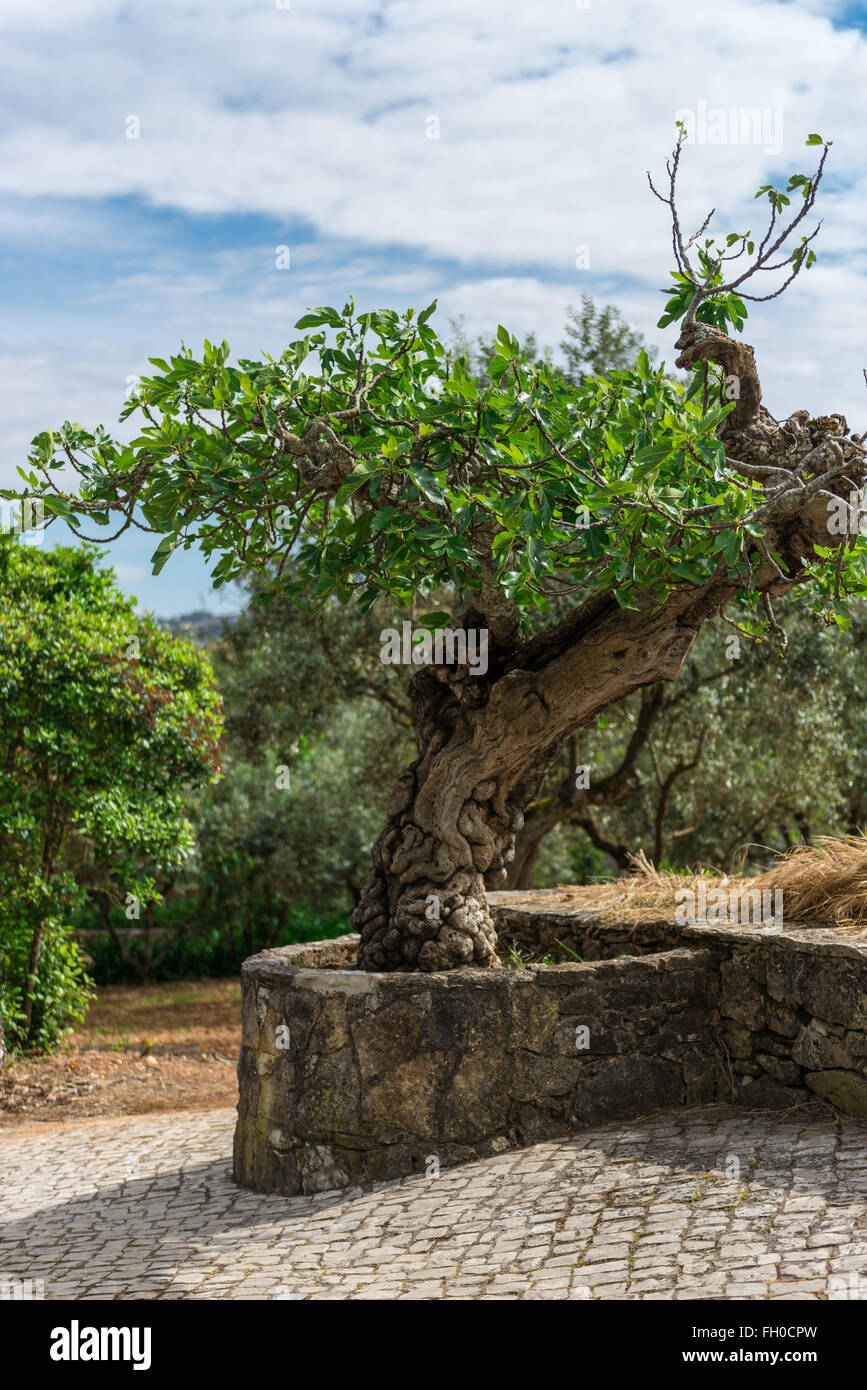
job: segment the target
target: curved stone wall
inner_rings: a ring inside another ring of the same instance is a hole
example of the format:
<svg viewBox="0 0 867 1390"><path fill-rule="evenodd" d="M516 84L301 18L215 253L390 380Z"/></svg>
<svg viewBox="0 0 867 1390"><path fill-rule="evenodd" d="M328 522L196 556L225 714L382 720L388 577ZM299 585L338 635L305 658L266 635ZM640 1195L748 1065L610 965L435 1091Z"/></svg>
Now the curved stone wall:
<svg viewBox="0 0 867 1390"><path fill-rule="evenodd" d="M634 1118L662 1108L734 1101L755 1107L787 1108L822 1098L849 1114L867 1115L867 947L832 929L677 926L673 922L644 924L637 945L629 927L605 941L598 920L573 921L569 941L604 958L527 969L473 970L440 973L368 974L354 968L358 936L267 951L245 962L242 979L243 1038L239 1064L239 1114L235 1138L235 1180L262 1192L313 1193L446 1166L613 1119ZM512 930L532 936L532 910L525 907L516 925L513 908L496 894L498 914L513 911ZM548 921L540 902L537 941L556 930L565 942L563 921ZM652 953L605 958L616 946Z"/></svg>
<svg viewBox="0 0 867 1390"><path fill-rule="evenodd" d="M425 974L372 974L344 968L315 968L316 950L292 947L260 954L244 964L239 1116L235 1144L235 1177L243 1185L270 1192L311 1192L424 1171L566 1132L571 1128L682 1104L698 1104L714 1099L717 1044L714 1034L719 974L715 951L683 948L659 955L528 969L474 970Z"/></svg>

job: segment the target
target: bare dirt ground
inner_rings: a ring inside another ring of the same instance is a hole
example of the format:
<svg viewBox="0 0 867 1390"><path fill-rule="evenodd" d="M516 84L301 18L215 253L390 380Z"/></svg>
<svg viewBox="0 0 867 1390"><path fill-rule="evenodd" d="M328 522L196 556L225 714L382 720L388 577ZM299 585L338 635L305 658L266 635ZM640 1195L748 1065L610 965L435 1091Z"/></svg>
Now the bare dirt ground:
<svg viewBox="0 0 867 1390"><path fill-rule="evenodd" d="M236 1067L240 1029L240 986L235 979L174 982L141 987L111 986L100 989L84 1024L66 1039L60 1051L50 1057L16 1058L0 1075L0 1129L35 1123L50 1123L186 1110L205 1110L234 1106L237 1099Z"/></svg>

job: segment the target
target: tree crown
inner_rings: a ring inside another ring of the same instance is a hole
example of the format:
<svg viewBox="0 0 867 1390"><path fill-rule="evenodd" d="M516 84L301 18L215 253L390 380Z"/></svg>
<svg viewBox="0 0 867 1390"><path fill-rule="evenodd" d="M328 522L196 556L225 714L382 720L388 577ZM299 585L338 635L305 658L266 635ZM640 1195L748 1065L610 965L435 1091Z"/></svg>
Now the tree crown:
<svg viewBox="0 0 867 1390"><path fill-rule="evenodd" d="M207 658L186 642L172 637L150 620L136 617L133 602L118 591L111 574L96 567L92 550L60 548L49 553L0 537L0 704L6 751L0 774L0 874L7 886L16 872L34 872L45 881L68 863L73 842L78 842L78 857L116 863L120 879L144 856L164 865L179 860L192 846L192 830L185 810L188 788L217 775L221 703Z"/></svg>
<svg viewBox="0 0 867 1390"><path fill-rule="evenodd" d="M716 321L742 326L746 281L760 270L786 269L784 287L815 257L807 234L780 260L785 244L814 204L828 146L813 177L793 175L788 190L803 193L803 207L781 224L789 194L766 185L771 224L758 246L749 232L695 246L713 214L689 240L681 230L674 193L684 130L668 167L676 286L661 323L683 317L682 364L692 369L685 388L641 351L632 367L571 380L545 358L535 361L506 329L499 326L484 380L474 379L465 356L454 358L431 325L436 302L422 311L357 313L354 301L308 311L295 326L302 332L277 359L229 363L229 345L206 343L200 360L186 348L168 361L159 358L120 418L140 417L140 433L127 444L69 423L37 436L25 482L75 533L85 517L108 529L112 512L124 517L118 534L133 524L161 536L152 560L157 573L176 548L197 543L214 562L213 579L219 586L251 567L293 559L286 587L299 601L355 600L366 610L381 596L403 605L448 587L510 634L559 595L608 593L624 608L648 593L661 603L672 590L728 577L746 607L759 605L756 571L770 564L783 576L774 524L828 491L855 457L849 441L807 448L797 465L740 460L723 439L743 378L726 374L726 351L745 363L753 351L726 338ZM845 623L844 592L863 589L863 540L814 548L798 577L812 581L820 605ZM70 464L81 477L77 495L59 490L54 475ZM726 261L747 255L747 269L727 274Z"/></svg>

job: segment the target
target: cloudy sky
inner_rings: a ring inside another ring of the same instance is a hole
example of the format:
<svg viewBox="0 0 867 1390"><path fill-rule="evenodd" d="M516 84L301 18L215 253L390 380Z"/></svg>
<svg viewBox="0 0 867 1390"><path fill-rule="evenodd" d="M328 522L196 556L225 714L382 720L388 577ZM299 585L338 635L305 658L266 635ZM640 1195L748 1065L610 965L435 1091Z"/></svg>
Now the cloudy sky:
<svg viewBox="0 0 867 1390"><path fill-rule="evenodd" d="M799 407L846 413L852 427L867 428L865 316L867 281L867 5L819 0L395 0L160 0L138 5L108 0L2 0L0 7L0 486L12 486L33 435L66 419L114 427L129 379L147 371L147 358L227 337L236 355L279 354L304 308L356 298L360 307L419 307L438 297L442 332L460 314L471 331L504 324L556 346L567 306L585 292L617 305L671 361L674 331L655 329L672 260L666 210L648 194L645 170L662 171L679 113L729 133L728 143L695 142L685 154L684 219L696 226L713 205L722 231L759 225L758 184L811 167L804 137L814 130L835 141L822 205L821 260L781 301L755 306L745 336L756 348L766 403L777 417ZM110 552L119 580L144 606L168 617L199 607L226 612L237 604L229 591L212 592L203 561L181 551L155 580L148 570L153 537L127 534ZM764 112L761 138L741 144L738 121L721 126L714 110ZM289 247L290 268L278 268L277 247Z"/></svg>

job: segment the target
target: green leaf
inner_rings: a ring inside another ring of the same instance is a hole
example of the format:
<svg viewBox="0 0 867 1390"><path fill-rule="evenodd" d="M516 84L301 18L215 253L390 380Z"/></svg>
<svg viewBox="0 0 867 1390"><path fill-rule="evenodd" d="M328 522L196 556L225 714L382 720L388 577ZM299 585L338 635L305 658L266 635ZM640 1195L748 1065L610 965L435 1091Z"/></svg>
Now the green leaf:
<svg viewBox="0 0 867 1390"><path fill-rule="evenodd" d="M359 595L357 601L358 605L362 612L368 612L382 595L379 590L374 587L366 587Z"/></svg>
<svg viewBox="0 0 867 1390"><path fill-rule="evenodd" d="M416 624L429 630L438 630L446 626L451 619L451 613L444 611L436 611L418 615L415 620Z"/></svg>
<svg viewBox="0 0 867 1390"><path fill-rule="evenodd" d="M36 449L39 460L46 465L51 459L54 453L55 445L55 437L53 431L47 430L36 436L31 442L32 446Z"/></svg>
<svg viewBox="0 0 867 1390"><path fill-rule="evenodd" d="M57 496L44 496L42 500L45 510L65 520L74 520L75 516L64 499Z"/></svg>
<svg viewBox="0 0 867 1390"><path fill-rule="evenodd" d="M741 548L741 540L737 531L720 532L714 539L713 548L714 552L722 552L729 566L735 565L739 559Z"/></svg>
<svg viewBox="0 0 867 1390"><path fill-rule="evenodd" d="M413 481L428 500L434 503L441 504L445 501L444 495L434 474L429 470L418 465L412 465L409 470L409 474Z"/></svg>
<svg viewBox="0 0 867 1390"><path fill-rule="evenodd" d="M399 509L393 506L386 506L378 510L372 521L371 530L375 533L381 530L387 526L394 516L400 515Z"/></svg>
<svg viewBox="0 0 867 1390"><path fill-rule="evenodd" d="M508 360L499 354L495 354L491 359L487 366L487 370L488 374L494 381L498 381L506 371L510 364Z"/></svg>
<svg viewBox="0 0 867 1390"><path fill-rule="evenodd" d="M356 492L364 485L369 482L379 467L379 462L372 460L364 460L345 480L335 497L335 507L339 508Z"/></svg>
<svg viewBox="0 0 867 1390"><path fill-rule="evenodd" d="M159 574L178 545L179 539L175 534L171 534L161 540L151 558L154 576Z"/></svg>
<svg viewBox="0 0 867 1390"><path fill-rule="evenodd" d="M550 559L546 548L543 543L534 536L529 536L527 543L527 554L531 569L537 577L541 576L550 565Z"/></svg>
<svg viewBox="0 0 867 1390"><path fill-rule="evenodd" d="M415 529L412 534L414 539L438 539L444 537L444 527L440 524L433 524Z"/></svg>
<svg viewBox="0 0 867 1390"><path fill-rule="evenodd" d="M659 463L670 457L673 451L671 444L654 444L643 447L633 455L633 460L637 463Z"/></svg>
<svg viewBox="0 0 867 1390"><path fill-rule="evenodd" d="M308 312L298 320L294 326L300 329L325 325L338 328L343 326L344 320L335 309L325 306Z"/></svg>

